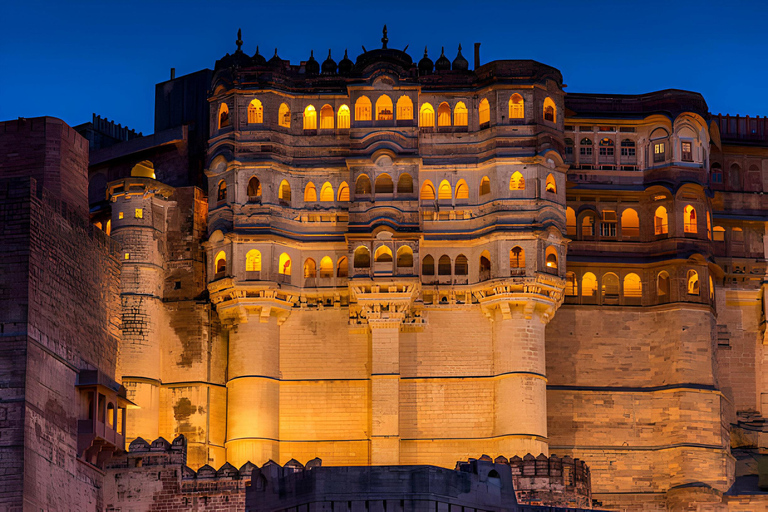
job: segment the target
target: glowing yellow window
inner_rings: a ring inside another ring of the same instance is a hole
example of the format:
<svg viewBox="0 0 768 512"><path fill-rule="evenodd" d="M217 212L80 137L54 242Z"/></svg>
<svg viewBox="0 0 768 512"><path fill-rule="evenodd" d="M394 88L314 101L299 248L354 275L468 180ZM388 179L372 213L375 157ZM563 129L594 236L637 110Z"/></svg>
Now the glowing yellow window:
<svg viewBox="0 0 768 512"><path fill-rule="evenodd" d="M552 122L556 122L556 107L553 100L551 98L547 97L544 102L543 107L543 114L546 121Z"/></svg>
<svg viewBox="0 0 768 512"><path fill-rule="evenodd" d="M334 129L334 115L333 108L329 105L325 104L321 109L320 114L320 129Z"/></svg>
<svg viewBox="0 0 768 512"><path fill-rule="evenodd" d="M509 190L525 190L525 180L523 176L519 171L515 171L510 179Z"/></svg>
<svg viewBox="0 0 768 512"><path fill-rule="evenodd" d="M393 104L391 99L386 95L381 95L376 102L376 120L393 120Z"/></svg>
<svg viewBox="0 0 768 512"><path fill-rule="evenodd" d="M451 111L450 107L447 102L442 102L438 107L438 126L451 126Z"/></svg>
<svg viewBox="0 0 768 512"><path fill-rule="evenodd" d="M552 174L549 174L546 178L546 183L545 187L546 191L552 193L556 193L556 185L555 180Z"/></svg>
<svg viewBox="0 0 768 512"><path fill-rule="evenodd" d="M355 117L356 121L371 121L371 116L372 105L369 98L365 96L361 96L355 103Z"/></svg>
<svg viewBox="0 0 768 512"><path fill-rule="evenodd" d="M338 201L349 201L349 188L346 182L341 182L343 183L339 186L338 195Z"/></svg>
<svg viewBox="0 0 768 512"><path fill-rule="evenodd" d="M438 200L451 200L452 196L452 188L450 184L447 180L443 180L440 184L438 190Z"/></svg>
<svg viewBox="0 0 768 512"><path fill-rule="evenodd" d="M435 122L434 117L434 110L430 103L424 103L421 107L420 112L419 125L423 127L434 127Z"/></svg>
<svg viewBox="0 0 768 512"><path fill-rule="evenodd" d="M511 96L509 103L509 119L524 119L524 102L522 96L516 93Z"/></svg>
<svg viewBox="0 0 768 512"><path fill-rule="evenodd" d="M421 200L428 200L430 201L435 199L435 192L434 188L431 183L427 180L422 186L420 197Z"/></svg>
<svg viewBox="0 0 768 512"><path fill-rule="evenodd" d="M138 208L136 209L135 210L135 218L138 219L143 219L143 210L142 208Z"/></svg>
<svg viewBox="0 0 768 512"><path fill-rule="evenodd" d="M256 124L263 123L263 106L260 100L254 99L249 104L247 113L248 119L248 124Z"/></svg>
<svg viewBox="0 0 768 512"><path fill-rule="evenodd" d="M468 112L467 108L463 102L458 102L454 109L454 126L467 126L468 122Z"/></svg>
<svg viewBox="0 0 768 512"><path fill-rule="evenodd" d="M695 209L691 205L687 205L684 209L684 233L697 233L697 218Z"/></svg>
<svg viewBox="0 0 768 512"><path fill-rule="evenodd" d="M119 212L118 214L118 218L121 219L125 218L124 217L124 213L123 212Z"/></svg>
<svg viewBox="0 0 768 512"><path fill-rule="evenodd" d="M280 127L290 128L291 122L291 112L289 108L286 103L282 103L279 108L278 115L278 123Z"/></svg>
<svg viewBox="0 0 768 512"><path fill-rule="evenodd" d="M405 96L402 96L398 99L396 108L397 112L397 120L413 120L413 103L409 97Z"/></svg>
<svg viewBox="0 0 768 512"><path fill-rule="evenodd" d="M490 108L489 103L487 99L484 99L480 101L478 115L479 113L479 123L481 126L485 124L490 122Z"/></svg>
<svg viewBox="0 0 768 512"><path fill-rule="evenodd" d="M303 130L313 130L317 129L317 113L315 107L312 105L308 105L304 111L304 119Z"/></svg>
<svg viewBox="0 0 768 512"><path fill-rule="evenodd" d="M332 186L329 182L325 182L322 187L320 194L320 202L334 202L334 192Z"/></svg>
<svg viewBox="0 0 768 512"><path fill-rule="evenodd" d="M337 121L337 125L339 129L350 129L350 108L346 105L342 105L339 109L337 116L338 117Z"/></svg>
<svg viewBox="0 0 768 512"><path fill-rule="evenodd" d="M246 271L261 271L262 259L260 251L254 249L249 251L246 255Z"/></svg>
<svg viewBox="0 0 768 512"><path fill-rule="evenodd" d="M461 179L457 184L455 192L455 198L458 200L464 200L468 199L468 186L465 180Z"/></svg>
<svg viewBox="0 0 768 512"><path fill-rule="evenodd" d="M304 201L307 202L317 202L317 194L315 185L311 181L305 186Z"/></svg>
<svg viewBox="0 0 768 512"><path fill-rule="evenodd" d="M127 260L129 260L130 256L128 252L127 251L124 255L124 259Z"/></svg>
<svg viewBox="0 0 768 512"><path fill-rule="evenodd" d="M282 253L279 257L279 274L284 275L291 275L291 260L287 253Z"/></svg>

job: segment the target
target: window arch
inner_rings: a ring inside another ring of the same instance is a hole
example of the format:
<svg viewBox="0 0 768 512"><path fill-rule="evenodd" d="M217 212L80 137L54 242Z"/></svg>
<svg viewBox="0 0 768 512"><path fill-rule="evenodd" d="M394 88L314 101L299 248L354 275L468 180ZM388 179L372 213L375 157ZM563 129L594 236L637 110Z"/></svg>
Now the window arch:
<svg viewBox="0 0 768 512"><path fill-rule="evenodd" d="M357 269L366 268L370 268L370 253L367 247L363 246L360 246L355 249L354 254L354 267Z"/></svg>
<svg viewBox="0 0 768 512"><path fill-rule="evenodd" d="M333 260L328 256L324 256L321 260L319 266L319 273L318 277L323 278L329 278L333 277L334 273L334 267Z"/></svg>
<svg viewBox="0 0 768 512"><path fill-rule="evenodd" d="M438 261L438 275L452 275L452 266L450 257L446 255L442 255Z"/></svg>
<svg viewBox="0 0 768 512"><path fill-rule="evenodd" d="M468 126L468 111L466 106L463 102L459 101L454 108L454 126Z"/></svg>
<svg viewBox="0 0 768 512"><path fill-rule="evenodd" d="M684 209L684 233L697 233L697 219L696 212L695 208L691 205L686 205Z"/></svg>
<svg viewBox="0 0 768 512"><path fill-rule="evenodd" d="M279 199L286 202L290 202L291 198L291 190L290 185L287 180L282 180L280 184L278 195Z"/></svg>
<svg viewBox="0 0 768 512"><path fill-rule="evenodd" d="M361 174L356 181L356 192L355 190L356 195L371 195L371 184L370 180L367 175Z"/></svg>
<svg viewBox="0 0 768 512"><path fill-rule="evenodd" d="M231 125L228 106L224 101L220 105L218 115L218 121L219 119L218 128L221 129L227 127Z"/></svg>
<svg viewBox="0 0 768 512"><path fill-rule="evenodd" d="M393 257L391 249L385 245L380 245L376 250L374 254L374 261L377 263L390 263L393 261Z"/></svg>
<svg viewBox="0 0 768 512"><path fill-rule="evenodd" d="M227 197L227 186L225 181L221 180L218 184L217 191L217 201L219 202L226 201Z"/></svg>
<svg viewBox="0 0 768 512"><path fill-rule="evenodd" d="M247 193L249 202L256 202L260 200L262 195L262 189L260 181L256 176L252 176L249 180L247 188Z"/></svg>
<svg viewBox="0 0 768 512"><path fill-rule="evenodd" d="M510 251L510 269L515 270L521 269L525 269L525 253L523 249L518 246L514 246Z"/></svg>
<svg viewBox="0 0 768 512"><path fill-rule="evenodd" d="M422 262L421 275L427 275L432 276L435 274L434 259L431 255L427 255L423 258Z"/></svg>
<svg viewBox="0 0 768 512"><path fill-rule="evenodd" d="M375 184L375 194L392 194L394 190L394 185L392 179L388 173L383 173L376 177Z"/></svg>
<svg viewBox="0 0 768 512"><path fill-rule="evenodd" d="M591 237L595 235L595 216L593 212L589 211L582 216L581 229L581 237Z"/></svg>
<svg viewBox="0 0 768 512"><path fill-rule="evenodd" d="M554 102L550 97L546 97L543 104L543 112L544 120L554 123L556 122L556 114L557 108Z"/></svg>
<svg viewBox="0 0 768 512"><path fill-rule="evenodd" d="M304 202L317 202L317 193L315 185L311 181L305 186L304 198Z"/></svg>
<svg viewBox="0 0 768 512"><path fill-rule="evenodd" d="M714 226L713 231L713 237L714 241L725 241L725 228L721 226Z"/></svg>
<svg viewBox="0 0 768 512"><path fill-rule="evenodd" d="M371 121L371 106L372 108L371 100L366 96L362 96L355 102L355 117L356 121Z"/></svg>
<svg viewBox="0 0 768 512"><path fill-rule="evenodd" d="M623 286L623 294L625 298L634 299L640 299L642 296L642 283L640 278L637 274L633 273L629 273L624 277Z"/></svg>
<svg viewBox="0 0 768 512"><path fill-rule="evenodd" d="M700 293L699 278L698 273L694 270L688 270L687 275L687 293L690 295L694 295L698 296Z"/></svg>
<svg viewBox="0 0 768 512"><path fill-rule="evenodd" d="M337 194L338 201L348 201L350 200L349 195L349 188L346 182L342 182L339 187L338 192L338 196Z"/></svg>
<svg viewBox="0 0 768 512"><path fill-rule="evenodd" d="M226 255L225 251L221 250L217 254L214 260L215 273L218 277L222 277L226 272Z"/></svg>
<svg viewBox="0 0 768 512"><path fill-rule="evenodd" d="M317 275L316 263L314 259L310 258L307 258L304 263L304 268L303 266L304 274L304 278L315 278Z"/></svg>
<svg viewBox="0 0 768 512"><path fill-rule="evenodd" d="M451 126L451 108L447 102L443 102L439 104L437 113L438 119L438 126Z"/></svg>
<svg viewBox="0 0 768 512"><path fill-rule="evenodd" d="M391 99L388 95L384 94L377 99L376 104L376 120L393 120L393 103Z"/></svg>
<svg viewBox="0 0 768 512"><path fill-rule="evenodd" d="M490 181L488 177L484 176L481 180L479 191L480 196L490 194L491 190L490 185Z"/></svg>
<svg viewBox="0 0 768 512"><path fill-rule="evenodd" d="M545 188L546 192L555 193L556 193L557 189L556 187L556 183L553 175L551 173L547 175L545 184Z"/></svg>
<svg viewBox="0 0 768 512"><path fill-rule="evenodd" d="M320 199L321 202L334 202L334 193L332 185L328 182L326 182L321 186Z"/></svg>
<svg viewBox="0 0 768 512"><path fill-rule="evenodd" d="M584 297L596 297L597 293L597 280L595 275L591 272L587 272L582 276L581 291L581 295Z"/></svg>
<svg viewBox="0 0 768 512"><path fill-rule="evenodd" d="M303 120L303 130L317 130L317 113L315 108L313 105L309 105L304 109Z"/></svg>
<svg viewBox="0 0 768 512"><path fill-rule="evenodd" d="M566 231L567 235L575 237L577 234L577 227L575 211L572 207L566 207Z"/></svg>
<svg viewBox="0 0 768 512"><path fill-rule="evenodd" d="M637 211L631 208L626 208L621 215L621 230L622 236L629 237L635 237L639 236L639 217Z"/></svg>
<svg viewBox="0 0 768 512"><path fill-rule="evenodd" d="M483 98L480 102L478 110L479 123L481 126L487 123L490 123L490 108L488 99Z"/></svg>
<svg viewBox="0 0 768 512"><path fill-rule="evenodd" d="M524 119L524 102L523 98L520 94L516 93L510 97L509 104L509 119Z"/></svg>
<svg viewBox="0 0 768 512"><path fill-rule="evenodd" d="M278 264L278 270L279 274L284 275L291 276L291 257L286 253L284 252L280 254Z"/></svg>
<svg viewBox="0 0 768 512"><path fill-rule="evenodd" d="M290 109L286 103L282 103L279 107L278 114L278 123L280 127L290 128L291 122L291 113Z"/></svg>
<svg viewBox="0 0 768 512"><path fill-rule="evenodd" d="M565 296L578 296L578 290L577 285L576 276L575 272L570 271L566 273L566 279Z"/></svg>
<svg viewBox="0 0 768 512"><path fill-rule="evenodd" d="M255 249L252 249L246 253L246 272L261 271L262 269L262 257L260 251Z"/></svg>
<svg viewBox="0 0 768 512"><path fill-rule="evenodd" d="M481 281L490 279L491 267L491 259L489 251L486 250L481 253L479 260L479 275Z"/></svg>
<svg viewBox="0 0 768 512"><path fill-rule="evenodd" d="M435 200L436 196L434 187L431 182L427 179L422 186L420 194L420 200L427 200L431 201Z"/></svg>
<svg viewBox="0 0 768 512"><path fill-rule="evenodd" d="M407 96L403 95L398 100L396 106L396 110L397 120L413 120L413 103L411 99Z"/></svg>
<svg viewBox="0 0 768 512"><path fill-rule="evenodd" d="M657 296L661 299L667 299L670 294L670 281L669 274L665 271L661 271L657 276Z"/></svg>
<svg viewBox="0 0 768 512"><path fill-rule="evenodd" d="M460 179L456 186L455 193L455 198L458 200L464 200L468 199L469 192L467 183L464 179Z"/></svg>
<svg viewBox="0 0 768 512"><path fill-rule="evenodd" d="M618 300L619 294L619 280L617 275L612 272L606 272L602 278L602 290L601 294L603 302L604 301Z"/></svg>
<svg viewBox="0 0 768 512"><path fill-rule="evenodd" d="M339 129L350 129L350 108L345 104L340 106L337 115L337 125Z"/></svg>
<svg viewBox="0 0 768 512"><path fill-rule="evenodd" d="M397 186L397 190L398 194L413 194L413 180L409 173L402 173L399 177Z"/></svg>
<svg viewBox="0 0 768 512"><path fill-rule="evenodd" d="M398 268L413 268L413 252L409 246L404 246L400 247L397 251L397 262L396 264Z"/></svg>
<svg viewBox="0 0 768 512"><path fill-rule="evenodd" d="M328 103L321 108L320 113L320 129L334 129L334 115L333 108Z"/></svg>
<svg viewBox="0 0 768 512"><path fill-rule="evenodd" d="M447 180L442 180L439 186L438 191L438 200L451 200L452 196L452 188L450 184Z"/></svg>
<svg viewBox="0 0 768 512"><path fill-rule="evenodd" d="M337 277L348 277L348 262L347 257L343 256L339 258L336 266L337 270Z"/></svg>
<svg viewBox="0 0 768 512"><path fill-rule="evenodd" d="M712 227L711 216L711 212L707 211L706 221L707 223L707 236L709 240L712 240Z"/></svg>
<svg viewBox="0 0 768 512"><path fill-rule="evenodd" d="M423 127L434 127L435 123L434 112L432 105L428 103L423 103L420 109L419 121L419 125Z"/></svg>
<svg viewBox="0 0 768 512"><path fill-rule="evenodd" d="M554 271L558 270L558 260L557 251L554 246L548 246L546 250L546 259L545 264L548 269Z"/></svg>
<svg viewBox="0 0 768 512"><path fill-rule="evenodd" d="M249 104L247 111L247 118L249 124L258 124L263 123L263 106L260 100L254 98Z"/></svg>
<svg viewBox="0 0 768 512"><path fill-rule="evenodd" d="M511 191L520 190L525 190L525 180L523 176L519 171L515 171L512 175L510 179L509 188Z"/></svg>
<svg viewBox="0 0 768 512"><path fill-rule="evenodd" d="M454 269L454 274L464 276L468 275L468 260L466 256L460 253L455 260Z"/></svg>
<svg viewBox="0 0 768 512"><path fill-rule="evenodd" d="M666 208L660 205L656 210L654 216L654 231L656 235L668 234L668 217Z"/></svg>

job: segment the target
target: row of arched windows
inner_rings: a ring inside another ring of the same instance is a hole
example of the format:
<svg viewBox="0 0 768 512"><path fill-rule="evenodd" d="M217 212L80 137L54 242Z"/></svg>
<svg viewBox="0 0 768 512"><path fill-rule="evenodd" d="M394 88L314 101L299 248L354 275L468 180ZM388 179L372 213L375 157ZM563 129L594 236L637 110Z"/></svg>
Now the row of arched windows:
<svg viewBox="0 0 768 512"><path fill-rule="evenodd" d="M574 272L568 271L566 275L566 281L565 296L570 297L579 297L594 301L599 296L602 303L609 303L613 300L617 300L621 296L631 302L639 304L643 294L642 279L636 273L627 273L622 281L617 274L613 272L604 273L599 283L596 275L591 272L584 272L579 283ZM670 301L670 277L668 271L661 271L656 276L656 296L662 302ZM686 273L686 294L692 296L700 296L701 292L698 272L690 268ZM709 280L709 295L711 301L714 297L714 288L713 281L710 275Z"/></svg>
<svg viewBox="0 0 768 512"><path fill-rule="evenodd" d="M324 256L320 261L319 266L313 258L309 258L305 259L303 269L305 278L315 277L326 278L334 277L334 270L337 277L346 277L348 270L348 262L346 256L341 256L335 265L330 256ZM256 249L252 249L246 253L245 260L245 268L246 272L262 272L262 255L260 251ZM282 252L278 259L278 274L289 276L292 274L292 261L288 253ZM216 278L220 278L224 276L227 270L226 253L222 250L217 253L214 262Z"/></svg>
<svg viewBox="0 0 768 512"><path fill-rule="evenodd" d="M627 208L621 211L620 224L622 236L636 237L640 235L640 220L637 211L632 208ZM618 218L615 210L604 210L600 212L599 227L599 233L601 237L613 237L617 235L616 227ZM669 217L666 207L658 206L654 213L653 225L655 235L664 235L669 233ZM683 233L698 234L698 219L696 209L690 204L683 208ZM581 217L581 237L589 237L597 235L597 212L588 211ZM567 234L572 237L577 235L577 223L576 214L573 208L566 207L566 220ZM707 212L706 222L707 226L707 237L712 240L711 214Z"/></svg>

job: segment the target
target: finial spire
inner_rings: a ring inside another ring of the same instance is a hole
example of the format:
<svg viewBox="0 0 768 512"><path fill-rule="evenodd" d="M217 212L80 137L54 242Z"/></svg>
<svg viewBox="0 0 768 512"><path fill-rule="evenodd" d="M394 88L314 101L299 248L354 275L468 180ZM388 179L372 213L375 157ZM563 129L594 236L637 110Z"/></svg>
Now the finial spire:
<svg viewBox="0 0 768 512"><path fill-rule="evenodd" d="M424 57L427 57L428 56L427 47L428 46L425 46L424 55Z"/></svg>
<svg viewBox="0 0 768 512"><path fill-rule="evenodd" d="M236 43L237 47L237 51L241 51L241 47L243 43L241 30L239 27L237 37L238 37Z"/></svg>
<svg viewBox="0 0 768 512"><path fill-rule="evenodd" d="M386 23L383 28L383 36L381 40L383 44L382 49L387 49L388 38L387 37L387 28Z"/></svg>

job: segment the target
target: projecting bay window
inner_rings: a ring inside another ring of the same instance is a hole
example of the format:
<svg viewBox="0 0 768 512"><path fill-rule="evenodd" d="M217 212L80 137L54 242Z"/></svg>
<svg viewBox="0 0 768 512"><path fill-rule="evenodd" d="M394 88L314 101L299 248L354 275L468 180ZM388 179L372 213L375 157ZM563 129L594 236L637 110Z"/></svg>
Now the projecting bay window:
<svg viewBox="0 0 768 512"><path fill-rule="evenodd" d="M664 162L666 158L666 151L664 142L657 142L653 144L653 159L654 163Z"/></svg>
<svg viewBox="0 0 768 512"><path fill-rule="evenodd" d="M602 215L602 220L600 226L600 236L604 238L615 238L616 236L617 216L615 211L609 210L603 210Z"/></svg>
<svg viewBox="0 0 768 512"><path fill-rule="evenodd" d="M687 162L693 162L692 149L692 142L688 141L681 141L681 160Z"/></svg>

